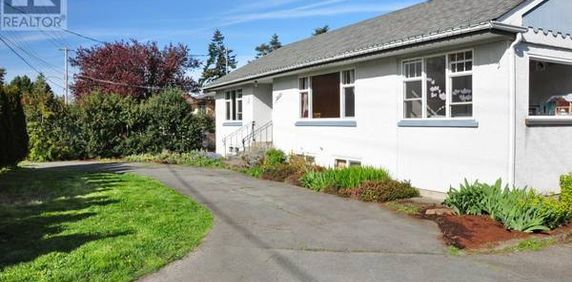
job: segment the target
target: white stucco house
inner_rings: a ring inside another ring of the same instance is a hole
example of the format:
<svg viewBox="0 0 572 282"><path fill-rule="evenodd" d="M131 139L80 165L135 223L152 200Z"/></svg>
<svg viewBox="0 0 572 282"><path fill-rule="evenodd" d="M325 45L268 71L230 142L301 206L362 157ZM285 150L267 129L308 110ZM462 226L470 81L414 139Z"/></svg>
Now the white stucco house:
<svg viewBox="0 0 572 282"><path fill-rule="evenodd" d="M340 166L357 164L387 168L396 179L411 180L416 187L437 192L445 192L465 179L492 182L499 178L510 184L533 187L544 192L559 192L559 175L572 171L572 13L572 0L433 0L288 45L231 73L207 86L205 90L216 91L216 118L217 152L224 155L247 149L254 143L270 144L285 151L308 156L323 166Z"/></svg>

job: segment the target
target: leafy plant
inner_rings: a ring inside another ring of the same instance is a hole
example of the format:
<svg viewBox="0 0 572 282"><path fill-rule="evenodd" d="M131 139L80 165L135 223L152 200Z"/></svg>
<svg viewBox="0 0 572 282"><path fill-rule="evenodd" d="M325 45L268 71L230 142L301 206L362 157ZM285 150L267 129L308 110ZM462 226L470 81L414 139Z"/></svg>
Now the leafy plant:
<svg viewBox="0 0 572 282"><path fill-rule="evenodd" d="M562 202L563 203L567 205L571 210L572 208L572 174L567 174L569 175L563 175L560 180L561 184L561 194L560 198Z"/></svg>
<svg viewBox="0 0 572 282"><path fill-rule="evenodd" d="M321 191L327 188L333 189L335 191L342 189L354 188L367 181L380 181L390 179L389 174L386 170L369 167L348 167L350 168L336 169L330 169L323 171L310 171L303 176L300 181L304 187L317 191Z"/></svg>
<svg viewBox="0 0 572 282"><path fill-rule="evenodd" d="M286 155L283 151L276 149L270 149L265 153L264 162L264 166L268 167L277 166L285 163L287 159Z"/></svg>
<svg viewBox="0 0 572 282"><path fill-rule="evenodd" d="M567 209L562 207L560 202L545 197L531 190L514 188L510 190L508 186L503 189L501 179L494 184L490 185L477 182L470 184L466 181L459 189L451 189L444 203L451 208L458 214L481 215L488 215L492 218L502 223L508 229L526 232L545 231L555 228L569 221L572 217L572 213Z"/></svg>

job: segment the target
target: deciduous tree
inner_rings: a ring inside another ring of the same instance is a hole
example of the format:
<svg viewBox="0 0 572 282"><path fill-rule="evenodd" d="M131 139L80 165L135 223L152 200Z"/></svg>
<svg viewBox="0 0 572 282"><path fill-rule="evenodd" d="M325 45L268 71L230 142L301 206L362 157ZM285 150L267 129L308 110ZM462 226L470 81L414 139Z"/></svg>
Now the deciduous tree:
<svg viewBox="0 0 572 282"><path fill-rule="evenodd" d="M129 96L139 99L147 98L153 93L168 87L176 87L188 92L196 90L198 86L196 82L186 74L190 70L199 67L199 61L191 57L189 49L186 45L179 44L175 45L171 44L161 49L156 42L141 43L135 40L127 42L121 41L100 45L89 48L78 48L75 57L71 59L72 66L79 68L79 72L75 77L75 83L71 86L75 97L81 97L97 91L104 93L115 93L125 96Z"/></svg>

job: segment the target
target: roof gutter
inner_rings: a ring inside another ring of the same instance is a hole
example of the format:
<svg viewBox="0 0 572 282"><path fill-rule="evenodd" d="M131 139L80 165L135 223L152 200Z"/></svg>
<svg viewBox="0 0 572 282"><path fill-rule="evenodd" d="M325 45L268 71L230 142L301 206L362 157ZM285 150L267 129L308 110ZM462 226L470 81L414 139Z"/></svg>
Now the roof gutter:
<svg viewBox="0 0 572 282"><path fill-rule="evenodd" d="M317 66L325 64L354 58L375 53L384 52L390 50L397 49L412 45L445 39L451 37L472 33L484 31L500 31L512 33L522 33L527 31L527 28L502 23L495 21L490 21L477 25L471 26L464 28L454 29L440 33L436 33L426 36L422 36L414 37L403 40L399 40L365 49L354 51L328 58L300 64L244 77L219 84L215 84L203 88L204 91L213 91L228 86L262 78L278 74Z"/></svg>

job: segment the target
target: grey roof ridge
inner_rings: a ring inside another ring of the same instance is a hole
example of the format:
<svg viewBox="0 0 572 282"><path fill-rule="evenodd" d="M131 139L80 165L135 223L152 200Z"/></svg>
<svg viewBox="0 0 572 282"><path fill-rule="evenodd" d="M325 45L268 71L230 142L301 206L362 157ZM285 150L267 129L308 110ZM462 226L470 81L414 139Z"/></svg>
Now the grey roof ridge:
<svg viewBox="0 0 572 282"><path fill-rule="evenodd" d="M495 21L488 21L477 24L470 25L465 27L450 28L441 32L434 32L428 35L422 35L414 36L382 44L373 45L367 48L353 50L333 57L310 61L299 64L293 65L239 78L218 84L215 82L214 84L205 86L203 90L211 90L231 85L265 77L281 73L310 67L327 63L334 61L349 59L353 57L379 52L390 49L409 46L408 45L425 42L478 31L487 30L497 30L517 33L526 32L527 28L507 24Z"/></svg>

